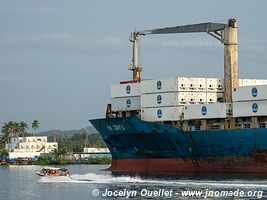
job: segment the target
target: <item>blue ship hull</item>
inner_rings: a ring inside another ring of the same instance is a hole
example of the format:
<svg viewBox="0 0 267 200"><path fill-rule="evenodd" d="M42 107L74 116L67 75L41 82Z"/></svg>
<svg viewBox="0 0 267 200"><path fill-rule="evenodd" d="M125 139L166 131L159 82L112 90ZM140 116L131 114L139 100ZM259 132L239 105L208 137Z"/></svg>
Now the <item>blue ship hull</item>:
<svg viewBox="0 0 267 200"><path fill-rule="evenodd" d="M199 172L236 172L267 173L267 128L253 129L231 130L195 131L185 132L175 127L169 125L153 122L148 122L142 121L137 116L125 118L111 118L90 120L93 125L101 134L111 153L113 162L110 170L114 172L137 173L162 173Z"/></svg>

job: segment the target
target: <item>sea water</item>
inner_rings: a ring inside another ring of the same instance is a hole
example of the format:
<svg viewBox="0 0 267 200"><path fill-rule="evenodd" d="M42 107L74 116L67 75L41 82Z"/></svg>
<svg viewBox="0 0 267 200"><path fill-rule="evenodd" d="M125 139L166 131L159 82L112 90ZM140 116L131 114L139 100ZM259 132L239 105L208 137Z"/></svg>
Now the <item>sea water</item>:
<svg viewBox="0 0 267 200"><path fill-rule="evenodd" d="M221 174L186 174L163 176L160 177L150 176L143 177L143 176L112 175L109 171L103 171L109 166L105 165L69 165L64 167L69 169L71 173L71 177L41 177L36 175L35 172L41 170L43 166L18 166L0 167L0 200L15 200L19 199L28 200L73 200L124 199L213 199L267 199L267 175L249 175L241 174L237 175Z"/></svg>

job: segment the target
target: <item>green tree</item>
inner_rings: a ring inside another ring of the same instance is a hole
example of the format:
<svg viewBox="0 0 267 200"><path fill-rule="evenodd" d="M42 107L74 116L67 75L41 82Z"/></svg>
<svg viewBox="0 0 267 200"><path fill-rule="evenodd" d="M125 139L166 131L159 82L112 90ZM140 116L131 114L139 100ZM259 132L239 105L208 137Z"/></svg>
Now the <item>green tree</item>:
<svg viewBox="0 0 267 200"><path fill-rule="evenodd" d="M30 128L28 128L28 124L26 122L22 121L18 123L18 128L19 136L25 137L24 136L26 135L24 134L28 132L26 131Z"/></svg>
<svg viewBox="0 0 267 200"><path fill-rule="evenodd" d="M35 130L39 128L40 124L38 120L33 120L32 125L32 129Z"/></svg>
<svg viewBox="0 0 267 200"><path fill-rule="evenodd" d="M66 156L67 152L68 154L68 148L66 147L60 147L62 148L55 149L53 152L53 160L55 164L66 164L67 161Z"/></svg>
<svg viewBox="0 0 267 200"><path fill-rule="evenodd" d="M19 128L19 126L17 122L11 121L9 122L8 123L9 132L10 134L10 138L13 137L15 137L17 135Z"/></svg>
<svg viewBox="0 0 267 200"><path fill-rule="evenodd" d="M10 135L8 124L6 123L4 123L4 127L3 125L1 132L2 133L1 138L1 143L7 144L9 141L9 133Z"/></svg>
<svg viewBox="0 0 267 200"><path fill-rule="evenodd" d="M8 153L7 149L3 148L0 148L0 156L7 156L8 154Z"/></svg>
<svg viewBox="0 0 267 200"><path fill-rule="evenodd" d="M12 137L16 136L17 133L19 129L18 123L11 121L7 122L9 123L4 123L4 127L3 125L1 132L2 133L1 137L1 141L6 144L7 143L9 143L11 138Z"/></svg>

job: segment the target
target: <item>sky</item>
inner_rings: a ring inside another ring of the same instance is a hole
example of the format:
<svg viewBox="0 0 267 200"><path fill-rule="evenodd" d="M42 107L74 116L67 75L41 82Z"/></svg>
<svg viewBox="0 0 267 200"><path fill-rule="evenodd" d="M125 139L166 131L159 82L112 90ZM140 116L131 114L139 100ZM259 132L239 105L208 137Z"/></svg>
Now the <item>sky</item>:
<svg viewBox="0 0 267 200"><path fill-rule="evenodd" d="M200 1L188 0L184 1L172 0L137 0L133 1L121 0L105 1L100 0L0 0L0 126L9 121L25 121L30 123L37 118L40 122L40 131L58 128L62 130L78 129L90 126L89 119L105 117L106 104L110 102L110 85L123 80L131 80L132 74L128 69L131 63L132 47L129 41L130 33L136 30L141 30L206 22L226 23L229 18L236 18L238 22L239 52L239 74L241 78L267 78L267 43L266 36L267 2L263 0L254 1L230 0L221 1L207 0ZM190 34L152 35L142 37L140 47L140 64L143 68L143 78L170 77L176 76L209 77L223 77L223 46L215 39L204 33L194 33Z"/></svg>

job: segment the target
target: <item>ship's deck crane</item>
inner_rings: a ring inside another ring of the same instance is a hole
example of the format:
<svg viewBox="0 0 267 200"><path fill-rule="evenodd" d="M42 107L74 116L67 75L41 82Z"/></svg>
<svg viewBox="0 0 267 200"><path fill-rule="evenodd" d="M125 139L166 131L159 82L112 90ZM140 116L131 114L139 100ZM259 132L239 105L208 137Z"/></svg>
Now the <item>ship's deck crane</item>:
<svg viewBox="0 0 267 200"><path fill-rule="evenodd" d="M238 87L238 51L237 28L237 23L235 19L229 19L227 24L215 23L207 22L209 23L204 23L188 25L172 27L165 28L140 31L132 33L132 36L130 40L133 44L133 54L132 67L129 69L133 71L133 80L137 81L141 81L141 75L142 69L138 63L138 55L139 35L161 34L182 33L188 33L205 32L214 37L220 41L224 44L224 89L225 87L224 97L226 103L232 103L232 92L233 88Z"/></svg>

